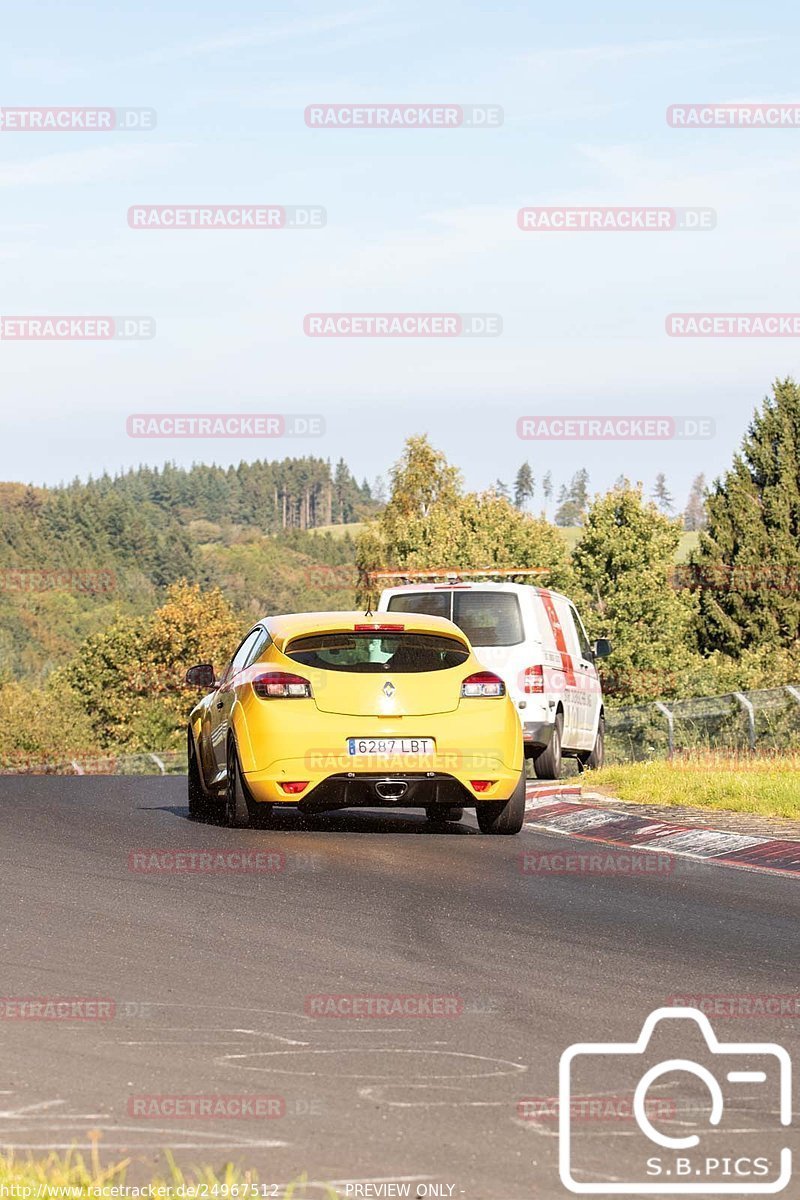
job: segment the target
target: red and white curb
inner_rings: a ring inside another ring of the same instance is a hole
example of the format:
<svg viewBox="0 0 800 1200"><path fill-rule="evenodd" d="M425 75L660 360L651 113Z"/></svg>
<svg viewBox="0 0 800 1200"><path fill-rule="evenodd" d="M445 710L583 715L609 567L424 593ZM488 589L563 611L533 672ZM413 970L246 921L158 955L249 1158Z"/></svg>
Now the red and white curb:
<svg viewBox="0 0 800 1200"><path fill-rule="evenodd" d="M583 802L581 785L546 785L542 787L528 784L525 827L565 834L585 840L663 852L739 868L763 870L781 874L800 874L800 841L768 838L662 821Z"/></svg>

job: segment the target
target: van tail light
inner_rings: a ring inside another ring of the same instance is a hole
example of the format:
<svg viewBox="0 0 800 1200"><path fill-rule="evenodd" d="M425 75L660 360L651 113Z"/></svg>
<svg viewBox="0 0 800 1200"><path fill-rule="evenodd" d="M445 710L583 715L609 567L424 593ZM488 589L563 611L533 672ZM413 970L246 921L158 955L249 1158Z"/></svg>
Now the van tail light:
<svg viewBox="0 0 800 1200"><path fill-rule="evenodd" d="M487 792L496 781L494 780L470 780L471 786L475 792L480 793Z"/></svg>
<svg viewBox="0 0 800 1200"><path fill-rule="evenodd" d="M542 665L535 665L527 668L523 673L522 690L525 694L544 693L544 670Z"/></svg>
<svg viewBox="0 0 800 1200"><path fill-rule="evenodd" d="M506 693L505 684L501 678L492 672L484 671L472 674L463 681L461 689L461 696L465 698L482 697L503 697Z"/></svg>
<svg viewBox="0 0 800 1200"><path fill-rule="evenodd" d="M284 792L288 794L298 794L303 792L308 785L308 781L286 781L284 782L279 782L279 785Z"/></svg>
<svg viewBox="0 0 800 1200"><path fill-rule="evenodd" d="M310 682L302 677L291 673L276 671L256 675L252 680L252 685L256 695L263 699L285 698L312 698L313 694Z"/></svg>

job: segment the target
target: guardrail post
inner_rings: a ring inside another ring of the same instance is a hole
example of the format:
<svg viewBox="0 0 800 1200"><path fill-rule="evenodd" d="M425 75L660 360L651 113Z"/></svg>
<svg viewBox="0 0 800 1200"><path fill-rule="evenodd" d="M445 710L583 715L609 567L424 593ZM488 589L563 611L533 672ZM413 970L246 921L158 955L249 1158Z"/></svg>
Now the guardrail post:
<svg viewBox="0 0 800 1200"><path fill-rule="evenodd" d="M666 705L661 702L655 702L655 707L666 717L668 732L668 752L670 760L673 756L674 752L674 717L672 712Z"/></svg>
<svg viewBox="0 0 800 1200"><path fill-rule="evenodd" d="M742 709L746 712L748 720L748 735L749 747L751 751L755 751L756 739L755 722L754 707L751 701L741 692L734 692L732 694Z"/></svg>

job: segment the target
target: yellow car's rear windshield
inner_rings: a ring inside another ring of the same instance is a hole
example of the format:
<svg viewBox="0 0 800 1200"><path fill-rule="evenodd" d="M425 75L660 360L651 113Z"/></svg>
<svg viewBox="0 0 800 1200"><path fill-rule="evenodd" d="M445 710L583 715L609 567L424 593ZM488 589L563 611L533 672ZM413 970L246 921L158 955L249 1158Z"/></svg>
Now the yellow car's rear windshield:
<svg viewBox="0 0 800 1200"><path fill-rule="evenodd" d="M311 668L369 674L391 673L421 673L453 668L463 665L469 656L469 649L455 638L437 634L408 632L399 633L347 632L334 631L294 638L284 651L287 657L298 663Z"/></svg>

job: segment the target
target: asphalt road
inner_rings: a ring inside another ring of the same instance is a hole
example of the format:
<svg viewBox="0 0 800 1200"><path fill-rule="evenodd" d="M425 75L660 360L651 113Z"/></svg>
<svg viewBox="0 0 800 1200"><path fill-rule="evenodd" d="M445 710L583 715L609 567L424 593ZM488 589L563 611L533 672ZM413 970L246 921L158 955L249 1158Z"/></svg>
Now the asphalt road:
<svg viewBox="0 0 800 1200"><path fill-rule="evenodd" d="M410 1192L499 1200L567 1196L558 1176L558 1127L539 1102L557 1095L559 1056L573 1042L632 1042L650 1012L678 996L800 994L800 888L795 880L681 860L672 872L615 877L601 864L575 874L524 873L520 855L588 850L586 843L526 830L517 838L480 837L469 813L461 826L433 829L416 813L339 813L304 825L288 813L270 829L231 830L188 820L182 778L0 778L3 1018L0 1022L0 1145L34 1150L89 1144L96 1129L107 1157L134 1156L131 1178L163 1161L159 1151L171 1146L181 1164L234 1160L280 1186L304 1172L310 1180L336 1180L342 1195L392 1195L380 1183L411 1184ZM722 1156L733 1133L737 1152L755 1138L773 1168L781 1145L800 1145L796 1129L780 1131L773 1079L766 1084L738 1084L721 1128L703 1148ZM643 1168L634 1124L584 1117L575 1120L575 1172L583 1180L626 1182ZM145 850L257 851L272 871L181 873L131 870L131 852ZM316 1017L308 996L440 996L449 1016ZM723 1040L780 1042L800 1064L800 1018L779 1016L714 1020ZM113 1000L113 1018L102 1020L19 1019L13 1001L28 997ZM171 1117L168 1096L260 1097L270 1117ZM628 1056L618 1074L607 1061L590 1063L574 1095L630 1098L640 1062ZM662 1129L685 1132L697 1119L690 1094L667 1076L653 1088L668 1106ZM676 1055L670 1021L662 1048Z"/></svg>

